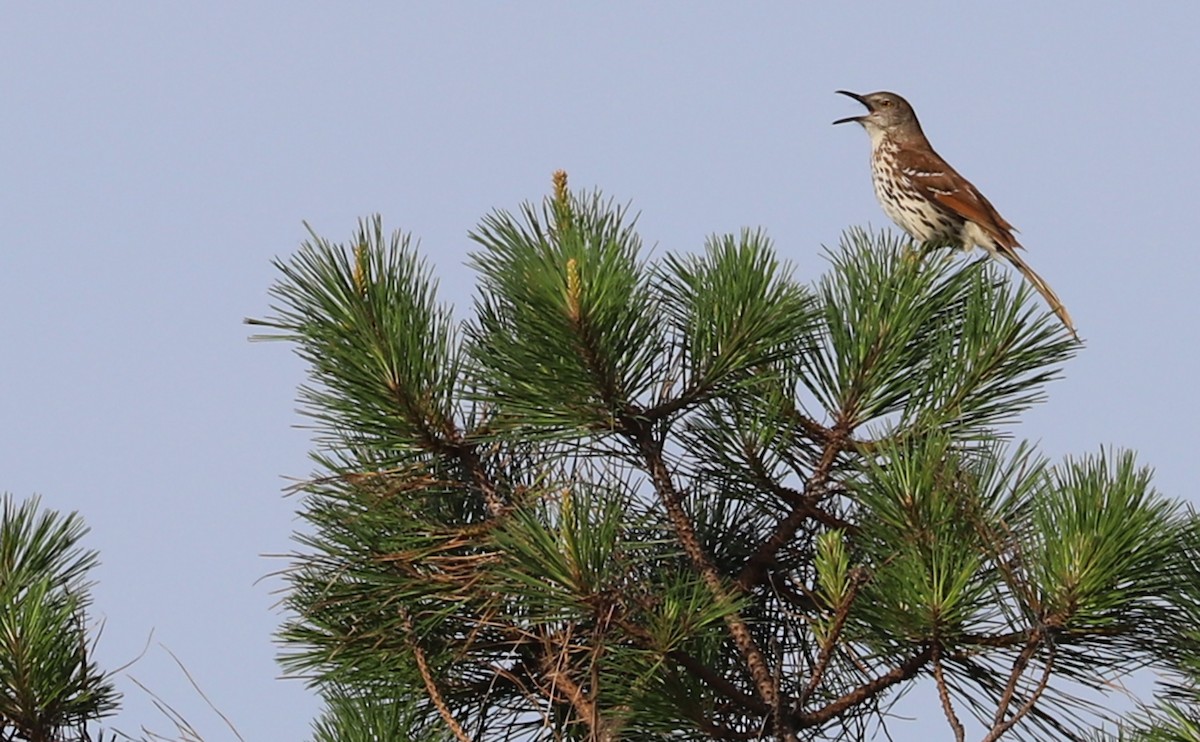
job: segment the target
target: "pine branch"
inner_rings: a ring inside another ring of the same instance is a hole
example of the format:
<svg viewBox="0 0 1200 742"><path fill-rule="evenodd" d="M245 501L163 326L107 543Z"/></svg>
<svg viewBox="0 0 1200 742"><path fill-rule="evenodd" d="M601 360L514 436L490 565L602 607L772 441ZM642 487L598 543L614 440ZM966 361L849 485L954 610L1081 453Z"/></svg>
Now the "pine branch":
<svg viewBox="0 0 1200 742"><path fill-rule="evenodd" d="M806 483L804 492L789 514L778 524L775 530L761 544L742 569L737 579L737 584L747 591L760 582L777 552L792 539L800 527L810 519L827 520L819 517L820 511L816 504L824 495L834 463L841 452L848 433L848 422L843 417L833 428L825 444L820 460Z"/></svg>
<svg viewBox="0 0 1200 742"><path fill-rule="evenodd" d="M1037 685L1024 704L1009 719L1004 719L1013 700L1017 680L1024 671L1032 652L1027 655L1023 652L1021 658L1014 664L1013 673L1002 697L996 714L993 718L993 726L982 742L995 742L1031 711L1046 689L1053 670L1055 653L1054 646L1050 644L1048 656L1045 661L1041 677Z"/></svg>
<svg viewBox="0 0 1200 742"><path fill-rule="evenodd" d="M407 639L426 690L432 702L450 730L459 742L470 742L470 738L451 712L441 694L437 684L430 670L424 653L413 637L414 632L411 621L406 611L402 610L402 620L408 635Z"/></svg>
<svg viewBox="0 0 1200 742"><path fill-rule="evenodd" d="M713 595L722 603L731 603L736 600L726 587L719 572L702 548L690 519L683 508L682 495L675 486L665 464L660 446L653 441L649 430L643 426L632 438L646 465L659 498L665 508L682 547ZM783 726L782 702L764 657L744 620L738 614L730 612L725 618L731 637L741 653L761 699L766 706L771 709L775 720L776 734L785 737L792 733Z"/></svg>
<svg viewBox="0 0 1200 742"><path fill-rule="evenodd" d="M934 676L938 691L939 698L948 723L954 733L956 742L963 742L965 735L963 726L953 708L941 661L941 645L934 643L933 648L933 653L931 658Z"/></svg>
<svg viewBox="0 0 1200 742"><path fill-rule="evenodd" d="M794 712L792 716L798 728L811 728L820 726L845 712L849 709L877 696L883 691L903 681L916 676L930 660L932 655L932 649L927 647L888 672L883 674L845 694L821 709L813 712Z"/></svg>

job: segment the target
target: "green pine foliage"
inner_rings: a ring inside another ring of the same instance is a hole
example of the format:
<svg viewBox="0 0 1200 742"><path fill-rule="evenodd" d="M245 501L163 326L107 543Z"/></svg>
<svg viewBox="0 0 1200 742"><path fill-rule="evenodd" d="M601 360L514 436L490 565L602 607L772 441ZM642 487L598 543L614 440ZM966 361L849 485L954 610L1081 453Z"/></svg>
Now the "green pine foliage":
<svg viewBox="0 0 1200 742"><path fill-rule="evenodd" d="M925 258L894 237L851 230L829 255L829 272L810 284L799 280L760 231L713 237L700 252L648 256L627 211L596 194L569 194L563 178L545 204L488 215L473 234L478 288L471 316L456 325L412 239L368 219L346 245L315 236L279 267L270 336L290 340L311 371L299 396L317 436L317 474L302 486L304 529L292 559L282 660L288 672L308 678L330 700L315 739L477 740L756 739L864 738L914 683L933 683L954 736L973 724L987 738L1082 739L1106 718L1095 702L1117 676L1142 667L1177 671L1197 578L1187 559L1193 517L1156 491L1130 453L1113 450L1052 463L1029 445L1010 443L1005 427L1045 396L1079 346L1024 286L1016 287L993 263L937 254Z"/></svg>
<svg viewBox="0 0 1200 742"><path fill-rule="evenodd" d="M1186 598L1180 612L1173 617L1185 626L1181 634L1170 634L1152 637L1164 645L1161 650L1174 658L1174 671L1159 698L1152 703L1143 703L1137 713L1095 736L1096 740L1107 742L1200 742L1200 520L1193 519L1183 539L1182 553L1173 560L1176 571L1164 576L1185 593ZM1126 545L1133 552L1122 559L1136 558L1143 553L1141 544Z"/></svg>
<svg viewBox="0 0 1200 742"><path fill-rule="evenodd" d="M0 740L87 740L89 724L116 711L119 697L109 677L100 672L92 656L85 611L90 603L88 573L97 561L97 554L78 545L87 530L78 516L40 510L37 497L19 503L7 494L0 498Z"/></svg>

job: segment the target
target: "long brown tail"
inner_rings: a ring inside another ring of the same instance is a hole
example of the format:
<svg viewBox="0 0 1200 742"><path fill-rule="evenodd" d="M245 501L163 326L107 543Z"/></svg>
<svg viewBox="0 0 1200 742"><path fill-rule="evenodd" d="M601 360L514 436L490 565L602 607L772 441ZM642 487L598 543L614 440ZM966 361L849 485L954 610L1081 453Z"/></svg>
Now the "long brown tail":
<svg viewBox="0 0 1200 742"><path fill-rule="evenodd" d="M1045 299L1051 308L1076 340L1080 340L1074 324L1065 306L1046 281L1021 259L1015 250L1001 250L1004 257L1018 269L1022 274L1038 291Z"/></svg>

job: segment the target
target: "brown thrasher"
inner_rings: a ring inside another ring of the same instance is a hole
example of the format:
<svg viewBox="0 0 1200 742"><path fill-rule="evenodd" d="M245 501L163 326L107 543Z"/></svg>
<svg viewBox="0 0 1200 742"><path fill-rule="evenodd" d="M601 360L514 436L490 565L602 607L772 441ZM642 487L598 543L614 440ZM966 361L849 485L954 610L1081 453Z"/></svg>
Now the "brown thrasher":
<svg viewBox="0 0 1200 742"><path fill-rule="evenodd" d="M978 244L994 257L999 255L1011 262L1041 294L1069 331L1078 341L1078 334L1064 305L1047 283L1016 252L1021 246L1012 234L1015 230L980 192L936 153L923 132L914 110L904 98L891 92L878 92L862 95L839 89L838 93L855 99L869 109L865 115L840 119L833 123L857 122L863 126L871 140L874 190L884 212L914 239L930 247L953 246L969 251Z"/></svg>

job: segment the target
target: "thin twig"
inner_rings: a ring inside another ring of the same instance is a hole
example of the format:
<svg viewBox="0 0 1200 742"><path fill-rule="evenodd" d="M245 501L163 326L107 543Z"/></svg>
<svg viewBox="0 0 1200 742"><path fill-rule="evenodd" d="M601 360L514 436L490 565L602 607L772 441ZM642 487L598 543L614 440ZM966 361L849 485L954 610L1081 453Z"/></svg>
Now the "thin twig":
<svg viewBox="0 0 1200 742"><path fill-rule="evenodd" d="M798 712L792 715L796 725L802 728L809 728L817 726L839 716L849 708L855 706L900 682L914 677L929 660L931 656L931 649L926 647L908 660L886 673L840 697L819 710L811 713Z"/></svg>
<svg viewBox="0 0 1200 742"><path fill-rule="evenodd" d="M168 718L175 726L178 733L186 740L188 734L193 739L198 740L202 739L199 734L182 715L137 679L130 675L128 678L151 697L152 703L158 711ZM156 739L167 740L169 739L153 732L144 725L140 727L144 734ZM117 732L122 736L128 739L133 739L123 732Z"/></svg>
<svg viewBox="0 0 1200 742"><path fill-rule="evenodd" d="M737 578L738 585L746 591L759 582L778 551L793 538L802 524L816 515L816 505L826 486L834 463L844 447L849 434L849 425L840 420L830 432L820 460L806 483L802 499L776 527L747 561Z"/></svg>
<svg viewBox="0 0 1200 742"><path fill-rule="evenodd" d="M565 667L566 645L555 657L546 652L542 657L543 669L549 688L550 697L563 696L575 710L577 717L584 721L590 730L589 739L599 742L607 742L611 737L605 730L596 705L582 688L570 676Z"/></svg>
<svg viewBox="0 0 1200 742"><path fill-rule="evenodd" d="M846 623L852 605L863 582L861 579L853 579L849 591L837 609L833 625L828 635L822 643L821 649L811 677L798 702L797 708L812 694L822 681L827 668L838 645L838 639Z"/></svg>
<svg viewBox="0 0 1200 742"><path fill-rule="evenodd" d="M1028 699L1010 719L994 726L983 742L995 742L1008 731L1022 718L1031 711L1048 685L1052 670L1055 654L1055 649L1052 644L1049 649L1040 681Z"/></svg>
<svg viewBox="0 0 1200 742"><path fill-rule="evenodd" d="M992 720L993 728L999 726L1003 720L1013 700L1019 681L1041 641L1041 629L1034 629L1029 635L1026 645L1022 651L1014 660L1010 675Z"/></svg>
<svg viewBox="0 0 1200 742"><path fill-rule="evenodd" d="M239 734L236 728L228 717L217 708L200 687L185 666L173 652L163 644L158 644L174 661L183 673L193 688L200 696L214 713L218 715L234 735L241 742L245 742L243 737Z"/></svg>
<svg viewBox="0 0 1200 742"><path fill-rule="evenodd" d="M770 713L770 709L758 698L744 691L728 679L725 675L710 667L686 652L677 649L666 652L666 657L673 660L694 676L708 684L715 691L748 710L762 714ZM632 637L640 646L650 649L657 649L657 644L651 635L644 628L626 619L617 619L618 626Z"/></svg>
<svg viewBox="0 0 1200 742"><path fill-rule="evenodd" d="M945 680L941 659L941 645L934 643L931 660L933 671L944 713L951 728L954 732L956 742L962 742L965 738L965 731L953 708L948 686Z"/></svg>
<svg viewBox="0 0 1200 742"><path fill-rule="evenodd" d="M441 693L429 669L424 652L417 643L413 626L407 612L402 609L401 615L404 627L407 633L407 642L414 655L418 670L431 700L446 724L459 742L472 742L470 737L452 714Z"/></svg>
<svg viewBox="0 0 1200 742"><path fill-rule="evenodd" d="M808 517L830 528L840 529L852 534L859 532L858 526L847 520L841 518L816 504L821 499L832 489L832 485L827 481L822 492L805 495L791 488L772 480L767 480L762 482L768 491L793 505L800 505L806 508Z"/></svg>

